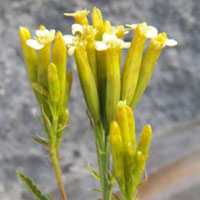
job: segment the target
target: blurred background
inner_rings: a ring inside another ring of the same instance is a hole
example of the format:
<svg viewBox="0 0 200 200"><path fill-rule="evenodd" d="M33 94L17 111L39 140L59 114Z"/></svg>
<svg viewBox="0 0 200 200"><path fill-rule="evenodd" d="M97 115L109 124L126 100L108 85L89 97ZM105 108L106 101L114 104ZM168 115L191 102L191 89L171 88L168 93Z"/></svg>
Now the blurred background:
<svg viewBox="0 0 200 200"><path fill-rule="evenodd" d="M18 170L31 177L44 192L49 192L58 200L57 188L47 151L29 137L43 134L40 126L33 113L40 111L28 81L18 36L18 27L22 25L28 27L33 35L38 26L43 23L48 29L54 28L61 31L65 34L70 33L71 25L75 20L63 16L63 12L72 12L85 8L90 10L95 6L101 9L104 19L109 19L113 25L124 24L131 24L145 21L149 24L157 27L160 32L167 32L169 37L178 41L178 47L165 48L155 68L150 84L135 111L136 125L138 137L143 126L147 123L152 124L153 136L149 158L146 169L148 173L149 182L141 189L140 200L199 200L200 192L200 83L200 66L199 62L200 54L200 0L194 0L89 0L0 0L0 136L0 200L31 200L32 198L17 178L15 171ZM101 195L89 190L93 188L99 188L98 184L89 173L86 166L88 161L93 168L97 169L95 150L92 133L89 128L89 123L85 113L85 105L74 65L73 58L68 58L68 69L73 71L74 78L69 105L70 117L70 126L64 137L61 151L63 176L69 199L77 200L94 199ZM125 40L131 40L132 34L128 35Z"/></svg>

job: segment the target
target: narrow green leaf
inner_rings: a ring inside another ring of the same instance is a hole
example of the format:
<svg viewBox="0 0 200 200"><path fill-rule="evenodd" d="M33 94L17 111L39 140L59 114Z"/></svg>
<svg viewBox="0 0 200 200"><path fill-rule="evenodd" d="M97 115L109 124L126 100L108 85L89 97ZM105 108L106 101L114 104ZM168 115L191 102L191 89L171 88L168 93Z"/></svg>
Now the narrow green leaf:
<svg viewBox="0 0 200 200"><path fill-rule="evenodd" d="M46 89L39 84L35 82L34 81L31 85L34 91L35 91L41 95L45 97L48 97L48 93Z"/></svg>
<svg viewBox="0 0 200 200"><path fill-rule="evenodd" d="M48 145L48 142L43 138L39 138L32 136L30 137L35 140L37 142L44 145Z"/></svg>
<svg viewBox="0 0 200 200"><path fill-rule="evenodd" d="M19 172L18 171L16 172L18 176L21 180L25 186L29 191L34 198L36 200L48 200L48 198L44 195L42 193L37 187L32 180L33 179L28 178L30 177L25 176Z"/></svg>
<svg viewBox="0 0 200 200"><path fill-rule="evenodd" d="M92 175L96 180L100 181L100 179L99 174L92 169L89 163L87 165L88 169Z"/></svg>
<svg viewBox="0 0 200 200"><path fill-rule="evenodd" d="M112 193L113 199L117 200L121 200L120 199L117 195L118 194Z"/></svg>

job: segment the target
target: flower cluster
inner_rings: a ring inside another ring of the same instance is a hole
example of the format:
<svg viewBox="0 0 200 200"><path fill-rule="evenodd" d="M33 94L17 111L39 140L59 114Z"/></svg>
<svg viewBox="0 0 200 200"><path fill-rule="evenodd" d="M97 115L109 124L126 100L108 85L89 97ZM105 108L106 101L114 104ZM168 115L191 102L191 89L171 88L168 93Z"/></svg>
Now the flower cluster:
<svg viewBox="0 0 200 200"><path fill-rule="evenodd" d="M148 156L148 152L150 144L152 131L150 125L146 125L143 130L141 134L140 139L136 149L136 141L135 126L134 117L132 111L130 107L126 105L126 102L120 101L116 106L116 111L115 118L110 127L110 134L111 142L112 154L114 165L115 175L120 188L122 199L131 199L129 200L135 199L140 181L142 175L145 167L145 162Z"/></svg>
<svg viewBox="0 0 200 200"><path fill-rule="evenodd" d="M149 81L154 67L163 47L176 45L176 40L168 39L165 33L158 34L158 30L154 26L149 26L145 23L128 25L126 29L123 25L117 26L112 26L109 20L103 21L103 18L99 9L94 8L92 12L92 21L93 25L89 25L87 18L89 11L85 10L73 13L65 13L65 16L70 16L74 17L76 23L72 25L72 35L67 35L63 36L64 39L69 48L68 52L70 55L74 54L86 102L91 115L95 121L103 119L108 126L113 119L116 105L119 100L126 100L127 104L134 109L141 97ZM134 28L134 34L131 42L123 42L124 35L129 33ZM122 73L120 73L121 66L122 48L127 48L128 52L122 67ZM144 52L145 43L147 38L151 39L150 44L145 53ZM95 91L92 95L91 91Z"/></svg>
<svg viewBox="0 0 200 200"><path fill-rule="evenodd" d="M142 96L150 80L153 70L162 50L166 46L175 46L178 42L168 38L166 33L159 33L155 27L147 25L147 22L123 26L124 25L113 26L109 20L104 20L99 9L95 8L92 11L92 25L90 25L87 17L90 11L86 10L78 11L74 13L66 13L63 15L75 18L75 22L72 26L72 34L64 35L60 32L53 30L47 30L43 25L36 31L36 35L33 40L29 31L26 27L20 27L19 31L22 48L30 82L40 106L43 118L46 139L40 142L48 146L61 194L63 200L66 199L64 188L61 177L61 170L58 163L59 157L59 149L63 134L63 130L68 122L68 110L66 109L70 92L72 80L72 76L71 72L66 73L67 51L67 46L69 55L74 55L80 82L85 100L88 109L88 113L96 144L99 169L99 174L89 167L90 172L100 181L103 199L108 200L112 199L112 191L115 181L118 181L122 199L131 200L135 199L138 188L145 166L145 162L148 156L148 152L151 138L151 129L150 125L146 125L141 134L139 142L136 149L135 128L134 119L132 110L134 110ZM131 42L124 41L124 36L133 30L135 30ZM110 145L112 150L113 166L113 171L110 167ZM123 49L127 49L124 63L122 64ZM151 39L148 46L145 50L146 39Z"/></svg>
<svg viewBox="0 0 200 200"><path fill-rule="evenodd" d="M53 145L51 143L53 140L56 144L58 150L62 137L62 131L57 130L62 130L66 127L68 120L68 110L66 109L70 92L71 85L72 79L72 73L70 72L66 75L67 50L66 45L61 32L55 32L55 30L50 30L50 31L41 25L36 32L36 35L33 40L28 29L24 27L20 27L19 30L20 38L25 61L30 81L36 97L39 103L43 117L46 136L46 142L50 144L47 145L49 146ZM52 130L53 126L55 128L53 136L52 134ZM53 47L51 47L53 41ZM37 50L38 52L34 51Z"/></svg>
<svg viewBox="0 0 200 200"><path fill-rule="evenodd" d="M134 110L145 90L151 77L155 65L164 46L174 46L178 43L174 40L168 39L166 33L159 33L155 27L149 25L145 22L139 24L125 25L128 27L121 26L112 26L110 20L103 20L100 9L94 8L92 11L92 25L89 25L87 16L90 12L86 10L68 14L66 12L65 16L70 16L74 17L76 23L72 25L72 35L65 35L63 37L69 49L68 51L70 55L74 55L81 85L89 113L92 126L95 131L95 137L99 166L100 180L104 199L109 199L108 196L107 188L112 188L113 180L109 172L109 159L105 160L104 156L101 156L101 152L108 156L109 154L109 147L107 148L110 139L111 143L114 171L114 175L119 185L122 199L126 199L131 200L136 197L138 187L144 169L150 143L151 135L151 127L147 124L142 132L140 140L136 150L134 122L132 110ZM134 29L134 34L131 42L124 42L124 35L128 33ZM122 66L122 51L124 48L129 49ZM145 51L146 39L150 39L149 45Z"/></svg>

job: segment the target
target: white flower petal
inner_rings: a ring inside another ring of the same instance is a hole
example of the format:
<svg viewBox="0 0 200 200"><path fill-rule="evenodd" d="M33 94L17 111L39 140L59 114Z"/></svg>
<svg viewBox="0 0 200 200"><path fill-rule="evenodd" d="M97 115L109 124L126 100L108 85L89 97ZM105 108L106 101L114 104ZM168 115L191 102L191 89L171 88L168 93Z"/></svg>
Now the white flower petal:
<svg viewBox="0 0 200 200"><path fill-rule="evenodd" d="M41 31L41 35L39 36L44 36L49 33L49 30L45 29Z"/></svg>
<svg viewBox="0 0 200 200"><path fill-rule="evenodd" d="M134 29L136 29L136 28L138 24L133 24L129 25L131 24L126 24L127 27Z"/></svg>
<svg viewBox="0 0 200 200"><path fill-rule="evenodd" d="M36 36L39 37L42 35L42 31L40 30L36 30Z"/></svg>
<svg viewBox="0 0 200 200"><path fill-rule="evenodd" d="M40 44L40 43L33 39L28 39L26 42L26 44L32 48L34 48L36 50L42 49L44 46L44 44Z"/></svg>
<svg viewBox="0 0 200 200"><path fill-rule="evenodd" d="M75 47L70 47L68 51L69 55L72 56L75 50Z"/></svg>
<svg viewBox="0 0 200 200"><path fill-rule="evenodd" d="M52 29L48 32L53 36L55 36L56 31L54 30L56 29Z"/></svg>
<svg viewBox="0 0 200 200"><path fill-rule="evenodd" d="M165 46L175 46L179 43L175 40L173 39L168 39L165 44L167 45Z"/></svg>
<svg viewBox="0 0 200 200"><path fill-rule="evenodd" d="M131 44L131 42L122 42L121 47L122 48L129 48Z"/></svg>
<svg viewBox="0 0 200 200"><path fill-rule="evenodd" d="M82 35L83 31L83 26L79 24L73 24L72 27L72 32L73 36L76 32L80 32Z"/></svg>
<svg viewBox="0 0 200 200"><path fill-rule="evenodd" d="M95 47L97 51L102 51L108 49L108 46L103 42L99 41L95 41Z"/></svg>
<svg viewBox="0 0 200 200"><path fill-rule="evenodd" d="M103 39L102 39L104 42L113 41L118 39L116 35L115 34L111 34L105 33L103 35Z"/></svg>
<svg viewBox="0 0 200 200"><path fill-rule="evenodd" d="M63 38L66 44L69 45L67 44L72 44L73 42L73 40L75 37L71 35L64 35Z"/></svg>
<svg viewBox="0 0 200 200"><path fill-rule="evenodd" d="M125 31L124 34L125 35L129 33L129 31Z"/></svg>
<svg viewBox="0 0 200 200"><path fill-rule="evenodd" d="M158 35L158 31L155 27L151 26L147 26L147 28L145 36L148 38L153 38L157 36Z"/></svg>

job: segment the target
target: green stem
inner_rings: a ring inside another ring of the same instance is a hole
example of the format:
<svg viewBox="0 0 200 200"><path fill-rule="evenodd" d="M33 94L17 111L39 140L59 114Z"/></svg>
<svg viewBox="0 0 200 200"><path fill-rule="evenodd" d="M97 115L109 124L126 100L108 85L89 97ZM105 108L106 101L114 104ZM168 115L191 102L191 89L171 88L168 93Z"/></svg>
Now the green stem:
<svg viewBox="0 0 200 200"><path fill-rule="evenodd" d="M52 148L50 153L53 167L55 175L57 180L58 186L62 200L67 200L67 196L66 195L64 186L61 174L61 168L59 164L59 160L57 154L56 148L54 147Z"/></svg>
<svg viewBox="0 0 200 200"><path fill-rule="evenodd" d="M104 200L111 200L112 196L112 189L113 185L110 179L110 160L109 141L109 137L105 131L101 123L100 123L96 125L96 131L95 138L97 153L98 162L100 178L102 194Z"/></svg>
<svg viewBox="0 0 200 200"><path fill-rule="evenodd" d="M58 119L55 114L55 116L53 118L53 126L51 131L52 131L51 145L50 154L52 162L52 164L57 181L59 190L60 191L61 199L63 200L67 200L67 196L65 190L62 178L62 174L61 169L59 162L59 151L57 147L57 133L58 123Z"/></svg>

